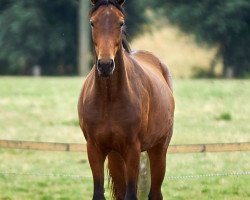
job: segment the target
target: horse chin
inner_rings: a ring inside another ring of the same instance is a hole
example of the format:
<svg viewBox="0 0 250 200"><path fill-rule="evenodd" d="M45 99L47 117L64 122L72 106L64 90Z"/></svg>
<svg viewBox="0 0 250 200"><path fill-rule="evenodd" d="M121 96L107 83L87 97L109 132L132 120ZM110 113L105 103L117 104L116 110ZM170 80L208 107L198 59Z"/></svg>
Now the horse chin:
<svg viewBox="0 0 250 200"><path fill-rule="evenodd" d="M113 71L109 72L102 72L98 71L99 76L104 78L108 78L112 76L113 75Z"/></svg>
<svg viewBox="0 0 250 200"><path fill-rule="evenodd" d="M114 68L110 70L99 70L98 68L98 73L100 77L107 78L111 77L113 74L115 68Z"/></svg>
<svg viewBox="0 0 250 200"><path fill-rule="evenodd" d="M101 74L99 75L103 78L110 78L111 76L111 74Z"/></svg>

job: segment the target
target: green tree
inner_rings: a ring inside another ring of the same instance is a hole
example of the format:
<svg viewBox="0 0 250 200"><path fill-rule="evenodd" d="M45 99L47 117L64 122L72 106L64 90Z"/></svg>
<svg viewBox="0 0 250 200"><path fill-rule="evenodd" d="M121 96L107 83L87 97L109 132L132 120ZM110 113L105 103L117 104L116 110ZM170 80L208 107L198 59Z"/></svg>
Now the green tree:
<svg viewBox="0 0 250 200"><path fill-rule="evenodd" d="M28 0L14 0L10 1L5 1L0 11L0 49L0 60L7 65L2 67L7 68L6 72L13 73L23 73L35 65L41 65L45 74L52 74L58 72L57 67L61 65L65 66L69 65L74 66L77 46L77 40L75 36L77 35L76 27L77 21L77 4L73 1L62 0L58 1L54 1L44 0L40 1ZM75 69L71 68L68 71L72 73Z"/></svg>
<svg viewBox="0 0 250 200"><path fill-rule="evenodd" d="M198 42L204 42L210 45L218 45L218 53L222 58L224 66L223 75L227 77L229 70L236 76L242 76L246 73L250 73L250 1L248 0L189 0L190 1L182 0L159 0L154 2L154 5L161 10L163 10L164 15L173 23L180 26L182 30L194 34Z"/></svg>
<svg viewBox="0 0 250 200"><path fill-rule="evenodd" d="M77 68L78 34L78 0L0 0L0 69L0 73L22 74L25 73L35 65L41 66L43 73L48 75L60 73L67 74L77 74ZM146 21L144 14L142 0L138 1L127 1L125 4L128 18L127 23L129 38L133 38L140 29L141 25Z"/></svg>
<svg viewBox="0 0 250 200"><path fill-rule="evenodd" d="M127 15L126 23L128 35L129 38L127 39L131 39L135 37L135 36L143 31L143 25L147 24L148 23L148 19L146 15L146 12L147 4L145 4L145 0L139 0L135 1L127 0L125 3L125 8Z"/></svg>

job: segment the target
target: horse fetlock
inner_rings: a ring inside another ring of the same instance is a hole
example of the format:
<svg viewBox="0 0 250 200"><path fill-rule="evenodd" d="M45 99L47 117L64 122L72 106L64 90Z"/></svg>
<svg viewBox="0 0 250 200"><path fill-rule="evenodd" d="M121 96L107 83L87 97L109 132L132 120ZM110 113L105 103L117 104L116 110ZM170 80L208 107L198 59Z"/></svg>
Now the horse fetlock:
<svg viewBox="0 0 250 200"><path fill-rule="evenodd" d="M125 199L126 200L138 200L137 196L135 195L137 194L126 194Z"/></svg>
<svg viewBox="0 0 250 200"><path fill-rule="evenodd" d="M106 200L103 194L100 195L99 193L98 195L94 195L92 200Z"/></svg>
<svg viewBox="0 0 250 200"><path fill-rule="evenodd" d="M154 194L150 192L149 197L148 195L148 200L163 200L163 197L161 192L157 193L154 193Z"/></svg>

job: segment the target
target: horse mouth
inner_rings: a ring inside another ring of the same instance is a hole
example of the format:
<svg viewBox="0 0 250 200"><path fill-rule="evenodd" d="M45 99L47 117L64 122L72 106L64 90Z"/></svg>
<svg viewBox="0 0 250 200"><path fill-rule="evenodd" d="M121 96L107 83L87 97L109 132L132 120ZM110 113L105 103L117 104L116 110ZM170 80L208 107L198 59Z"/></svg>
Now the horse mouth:
<svg viewBox="0 0 250 200"><path fill-rule="evenodd" d="M104 78L107 78L111 76L113 74L111 73L105 73L107 72L101 73L99 71L99 75Z"/></svg>
<svg viewBox="0 0 250 200"><path fill-rule="evenodd" d="M107 78L113 75L113 74L115 67L116 66L111 67L105 66L101 67L97 67L97 69L99 76L106 78Z"/></svg>

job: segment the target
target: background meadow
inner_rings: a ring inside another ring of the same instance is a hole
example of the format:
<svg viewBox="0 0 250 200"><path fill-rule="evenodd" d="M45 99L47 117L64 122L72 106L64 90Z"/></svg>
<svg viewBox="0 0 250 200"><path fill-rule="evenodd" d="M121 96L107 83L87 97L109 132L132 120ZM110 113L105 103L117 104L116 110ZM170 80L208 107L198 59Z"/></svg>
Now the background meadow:
<svg viewBox="0 0 250 200"><path fill-rule="evenodd" d="M84 138L78 125L76 104L83 78L31 78L1 77L0 82L0 139L50 142L85 143ZM175 119L175 129L171 144L189 144L239 142L250 141L250 136L249 114L250 108L249 102L250 90L247 89L250 83L248 80L186 80L176 79L175 84L176 112ZM91 173L86 154L82 153L73 153L4 149L0 149L0 200L41 199L91 199L92 191L92 184ZM250 198L250 192L248 186L250 182L249 175L244 176L206 177L195 179L170 180L166 177L173 176L226 173L249 171L249 152L233 152L227 153L183 154L169 154L167 161L167 172L163 187L163 195L168 199L233 199L233 200ZM107 188L106 193L109 200L109 192Z"/></svg>

